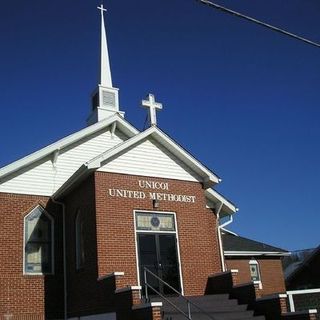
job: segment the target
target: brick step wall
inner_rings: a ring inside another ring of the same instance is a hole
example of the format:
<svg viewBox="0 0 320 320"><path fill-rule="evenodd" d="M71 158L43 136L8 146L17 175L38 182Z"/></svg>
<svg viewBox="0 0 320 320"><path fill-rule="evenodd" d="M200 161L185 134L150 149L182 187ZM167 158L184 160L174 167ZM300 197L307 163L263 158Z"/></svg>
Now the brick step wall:
<svg viewBox="0 0 320 320"><path fill-rule="evenodd" d="M232 298L237 299L240 304L245 304L253 311L255 315L264 315L266 320L285 320L289 319L294 320L317 320L317 310L309 310L302 312L288 312L287 299L287 294L278 294L262 297L258 287L252 282L244 284L239 284L237 277L237 269L210 276L207 283L206 294L229 294Z"/></svg>

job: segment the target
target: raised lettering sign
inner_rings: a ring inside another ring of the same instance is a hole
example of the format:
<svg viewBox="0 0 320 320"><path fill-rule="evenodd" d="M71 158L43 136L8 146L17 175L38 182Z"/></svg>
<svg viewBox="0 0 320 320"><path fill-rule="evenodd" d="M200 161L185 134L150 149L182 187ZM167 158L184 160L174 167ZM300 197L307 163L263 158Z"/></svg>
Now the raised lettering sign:
<svg viewBox="0 0 320 320"><path fill-rule="evenodd" d="M175 202L191 203L195 203L197 197L193 195L173 194L175 193L152 191L143 191L120 189L114 188L110 188L108 194L111 198L112 197L139 199L146 199L162 201ZM142 189L147 189L163 191L169 191L169 182L163 182L147 180L138 180L138 187Z"/></svg>

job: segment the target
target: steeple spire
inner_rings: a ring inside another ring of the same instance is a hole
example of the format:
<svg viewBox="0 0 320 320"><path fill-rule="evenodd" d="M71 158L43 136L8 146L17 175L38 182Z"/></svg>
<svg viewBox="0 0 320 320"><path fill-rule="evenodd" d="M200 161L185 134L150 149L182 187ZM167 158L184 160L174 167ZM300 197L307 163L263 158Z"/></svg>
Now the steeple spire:
<svg viewBox="0 0 320 320"><path fill-rule="evenodd" d="M111 71L110 66L106 32L104 17L104 12L107 11L101 3L101 7L97 7L101 13L101 46L100 69L100 82L97 88L92 95L92 112L87 120L88 126L111 116L117 113L124 117L124 112L119 111L119 98L118 94L119 89L113 87L112 82Z"/></svg>
<svg viewBox="0 0 320 320"><path fill-rule="evenodd" d="M108 50L106 32L104 18L104 12L107 11L104 7L102 3L101 6L97 7L101 12L101 56L100 77L100 85L108 87L112 87L112 82L110 66Z"/></svg>

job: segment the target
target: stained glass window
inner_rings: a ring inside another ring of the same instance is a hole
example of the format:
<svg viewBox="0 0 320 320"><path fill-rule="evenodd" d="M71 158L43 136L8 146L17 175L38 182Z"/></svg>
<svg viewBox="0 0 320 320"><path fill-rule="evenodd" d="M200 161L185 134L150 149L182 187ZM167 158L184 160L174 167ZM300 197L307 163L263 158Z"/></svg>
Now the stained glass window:
<svg viewBox="0 0 320 320"><path fill-rule="evenodd" d="M40 205L34 209L25 217L24 240L25 255L24 272L27 273L35 273L48 274L53 273L53 219Z"/></svg>
<svg viewBox="0 0 320 320"><path fill-rule="evenodd" d="M251 280L257 282L257 281L261 281L259 266L257 261L253 259L249 261L249 265L250 269Z"/></svg>
<svg viewBox="0 0 320 320"><path fill-rule="evenodd" d="M136 224L137 230L144 231L142 230L151 231L175 231L174 215L172 214L150 213L141 212L137 212L136 215Z"/></svg>

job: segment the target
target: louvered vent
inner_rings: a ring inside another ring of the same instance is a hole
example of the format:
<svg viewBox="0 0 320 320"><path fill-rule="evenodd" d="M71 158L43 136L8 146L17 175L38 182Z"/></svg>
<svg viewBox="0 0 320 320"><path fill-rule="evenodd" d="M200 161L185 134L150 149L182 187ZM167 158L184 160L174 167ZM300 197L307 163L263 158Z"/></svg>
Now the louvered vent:
<svg viewBox="0 0 320 320"><path fill-rule="evenodd" d="M103 91L102 101L103 105L103 106L108 107L115 108L115 94L111 92L105 91Z"/></svg>

